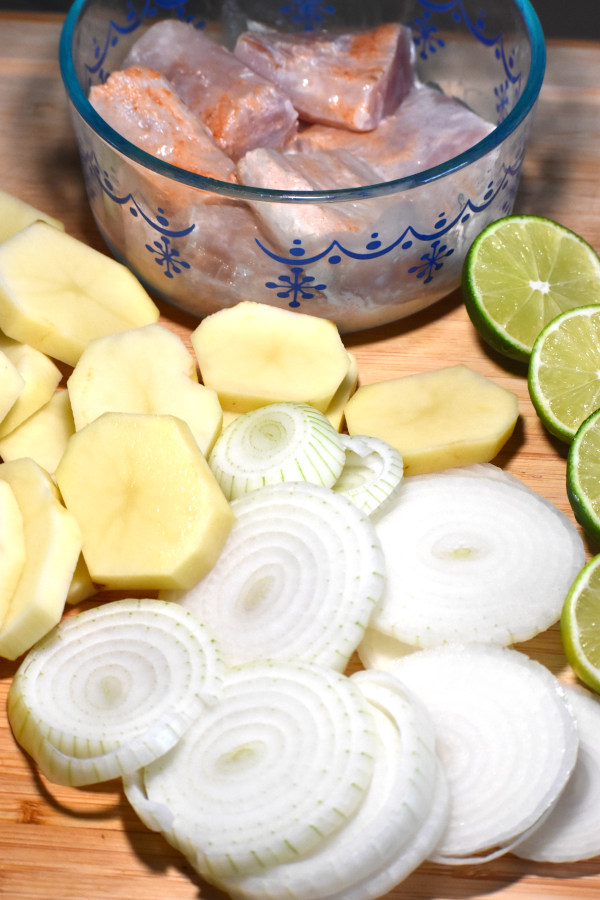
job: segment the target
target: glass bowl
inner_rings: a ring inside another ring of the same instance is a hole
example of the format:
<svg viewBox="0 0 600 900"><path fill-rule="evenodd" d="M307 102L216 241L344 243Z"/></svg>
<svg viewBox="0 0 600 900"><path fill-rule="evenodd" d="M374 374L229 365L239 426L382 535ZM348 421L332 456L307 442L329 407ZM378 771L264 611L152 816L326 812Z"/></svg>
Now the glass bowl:
<svg viewBox="0 0 600 900"><path fill-rule="evenodd" d="M98 227L112 254L130 267L155 296L199 318L247 298L334 320L342 332L356 331L396 321L433 303L458 287L464 255L475 237L487 224L511 212L545 67L545 44L538 18L527 0L372 0L367 4L346 0L187 0L76 0L65 19L60 46L61 72L71 109L91 209ZM180 169L137 148L102 120L88 100L89 90L121 67L129 49L146 28L161 19L174 17L205 29L229 46L250 21L288 31L369 28L388 21L410 25L418 80L440 88L492 124L488 135L444 163L393 180L369 185L313 191L274 190L220 181ZM289 226L276 240L263 222L283 210L275 204L292 204L282 218ZM355 223L350 227L311 229L306 225L320 216Z"/></svg>

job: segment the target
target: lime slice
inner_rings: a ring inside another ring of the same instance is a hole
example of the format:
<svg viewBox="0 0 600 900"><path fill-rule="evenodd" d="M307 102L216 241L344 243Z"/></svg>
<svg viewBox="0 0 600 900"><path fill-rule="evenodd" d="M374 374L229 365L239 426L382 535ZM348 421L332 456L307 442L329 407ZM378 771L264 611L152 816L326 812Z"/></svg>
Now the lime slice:
<svg viewBox="0 0 600 900"><path fill-rule="evenodd" d="M567 464L567 495L576 519L589 537L600 543L600 408L586 418L577 431L569 450Z"/></svg>
<svg viewBox="0 0 600 900"><path fill-rule="evenodd" d="M584 566L575 579L565 599L560 620L561 634L564 650L568 661L581 681L593 690L600 694L600 555L597 555Z"/></svg>
<svg viewBox="0 0 600 900"><path fill-rule="evenodd" d="M582 422L593 412L600 407L600 305L594 304L565 311L552 320L540 333L534 344L529 363L528 380L529 393L536 411L548 431L565 442L570 443Z"/></svg>
<svg viewBox="0 0 600 900"><path fill-rule="evenodd" d="M583 238L555 221L538 216L514 215L505 217L487 226L473 242L465 259L462 280L462 289L465 306L470 318L484 340L500 353L511 358L526 361L536 338L545 325L563 311L595 301L600 302L600 256Z"/></svg>

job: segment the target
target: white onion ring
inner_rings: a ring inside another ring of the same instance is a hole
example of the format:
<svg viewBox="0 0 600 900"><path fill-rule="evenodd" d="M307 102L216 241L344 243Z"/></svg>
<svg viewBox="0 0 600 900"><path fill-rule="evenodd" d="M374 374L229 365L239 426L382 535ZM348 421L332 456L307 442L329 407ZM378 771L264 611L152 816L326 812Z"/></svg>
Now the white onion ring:
<svg viewBox="0 0 600 900"><path fill-rule="evenodd" d="M8 716L17 741L29 752L49 779L58 783L77 785L89 784L119 776L149 762L172 747L187 728L220 691L224 667L213 637L194 615L175 604L149 599L125 599L109 603L65 619L27 655L14 677L9 694Z"/></svg>
<svg viewBox="0 0 600 900"><path fill-rule="evenodd" d="M368 517L345 497L314 484L300 483L273 485L245 495L231 502L236 521L215 566L201 582L187 592L165 592L160 596L180 603L208 625L230 665L240 665L257 658L278 659L305 659L343 671L351 655L360 642L384 587L384 560L374 528Z"/></svg>
<svg viewBox="0 0 600 900"><path fill-rule="evenodd" d="M505 853L553 807L573 771L577 755L578 739L576 724L560 683L545 667L518 651L493 645L449 645L417 652L397 660L390 669L425 705L436 727L439 754L448 778L451 798L450 819L445 834L431 857L434 861L450 863L480 862Z"/></svg>
<svg viewBox="0 0 600 900"><path fill-rule="evenodd" d="M454 641L490 642L507 645L527 640L557 622L567 590L586 558L582 539L572 522L549 502L513 478L478 477L474 471L451 471L405 478L397 500L375 524L385 554L388 576L383 597L370 625L404 643L423 648Z"/></svg>
<svg viewBox="0 0 600 900"><path fill-rule="evenodd" d="M233 670L226 678L221 699L192 726L174 749L143 771L144 802L167 807L173 816L172 828L164 836L186 855L204 877L219 884L225 878L264 871L265 867L299 858L308 853L346 824L362 803L372 777L377 739L372 714L359 688L347 676L307 663L274 663L258 662Z"/></svg>
<svg viewBox="0 0 600 900"><path fill-rule="evenodd" d="M600 806L600 701L598 697L578 686L564 684L564 688L568 700L574 712L578 727L580 744L577 762L570 779L549 816L525 841L518 844L511 850L515 855L530 860L555 863L572 862L591 858L600 854L600 831L598 827L598 810Z"/></svg>
<svg viewBox="0 0 600 900"><path fill-rule="evenodd" d="M359 435L340 435L346 454L344 468L332 488L337 492L342 493L369 515L381 514L385 507L396 494L402 482L404 468L402 456L396 448L375 437Z"/></svg>
<svg viewBox="0 0 600 900"><path fill-rule="evenodd" d="M238 416L223 431L215 443L208 460L213 473L226 497L230 500L266 485L284 482L306 481L331 488L342 471L346 459L340 436L324 414L305 403L283 402L267 405Z"/></svg>
<svg viewBox="0 0 600 900"><path fill-rule="evenodd" d="M378 734L374 773L363 803L349 822L309 855L296 861L273 866L265 874L226 879L221 885L236 900L287 900L291 897L301 900L340 900L381 896L402 880L425 859L439 839L447 818L447 808L438 803L440 793L447 799L445 780L435 752L435 737L432 724L421 703L407 692L396 678L388 674L360 672L351 677L370 702ZM435 805L437 810L436 827L428 823ZM428 841L419 832L427 826Z"/></svg>

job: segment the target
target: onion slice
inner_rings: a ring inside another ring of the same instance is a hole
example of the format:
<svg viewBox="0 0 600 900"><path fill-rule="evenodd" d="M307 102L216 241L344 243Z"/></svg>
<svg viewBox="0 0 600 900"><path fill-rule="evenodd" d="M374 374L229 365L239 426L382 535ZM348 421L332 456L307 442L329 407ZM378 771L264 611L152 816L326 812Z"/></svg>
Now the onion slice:
<svg viewBox="0 0 600 900"><path fill-rule="evenodd" d="M423 648L454 641L490 642L507 645L527 640L557 622L567 590L585 561L585 548L575 525L557 508L513 477L493 477L468 469L405 478L397 498L375 525L385 554L388 573L384 595L372 619L370 626L404 643Z"/></svg>
<svg viewBox="0 0 600 900"><path fill-rule="evenodd" d="M369 626L365 631L363 638L357 648L357 653L361 663L365 669L372 669L386 671L397 658L416 651L413 645L405 644L386 634Z"/></svg>
<svg viewBox="0 0 600 900"><path fill-rule="evenodd" d="M600 701L596 696L578 686L565 684L564 689L577 721L580 740L580 745L576 766L570 779L548 818L524 841L512 849L514 855L534 861L559 863L588 859L600 854L600 830L598 826L598 810L600 806Z"/></svg>
<svg viewBox="0 0 600 900"><path fill-rule="evenodd" d="M432 724L420 701L408 693L396 678L386 673L359 672L351 677L368 699L377 729L378 737L374 773L363 803L348 823L308 856L301 859L269 868L264 874L228 879L222 885L234 900L289 900L355 900L379 897L397 884L425 859L439 839L447 819L447 787L435 750L435 736ZM426 827L428 839L424 840L420 830Z"/></svg>
<svg viewBox="0 0 600 900"><path fill-rule="evenodd" d="M264 872L269 866L304 857L346 824L361 806L373 775L377 738L373 716L368 703L358 686L348 677L329 669L306 663L270 663L261 661L237 668L227 675L221 699L188 730L173 750L143 770L141 785L138 777L127 783L127 795L136 808L142 791L141 815L168 807L173 818L165 839L186 855L202 876L218 885L228 878ZM154 818L159 825L164 816L160 813Z"/></svg>
<svg viewBox="0 0 600 900"><path fill-rule="evenodd" d="M346 454L344 467L333 488L337 492L342 493L369 515L382 511L398 490L403 478L403 460L398 450L387 443L375 437L357 435L353 436L341 435Z"/></svg>
<svg viewBox="0 0 600 900"><path fill-rule="evenodd" d="M118 777L149 763L173 747L192 722L218 697L225 669L212 634L190 612L173 603L148 599L121 599L65 619L28 653L13 679L8 700L9 721L17 741L32 756L48 779L59 784L86 785Z"/></svg>
<svg viewBox="0 0 600 900"><path fill-rule="evenodd" d="M396 661L390 670L423 701L436 727L438 753L446 771L450 792L450 817L448 826L431 859L450 864L483 862L507 852L550 812L568 781L575 766L578 748L577 726L562 686L550 671L521 652L491 644L449 645L417 652Z"/></svg>
<svg viewBox="0 0 600 900"><path fill-rule="evenodd" d="M342 671L361 640L384 587L384 560L375 530L369 518L348 499L322 487L308 483L286 484L268 486L231 501L236 521L216 564L204 579L187 592L164 592L161 597L179 602L206 623L215 636L229 665L239 665L256 658L281 659L305 659Z"/></svg>
<svg viewBox="0 0 600 900"><path fill-rule="evenodd" d="M215 443L208 460L210 467L226 497L230 500L266 485L289 481L307 481L330 488L342 472L345 460L345 453L340 436L324 414L305 403L281 402L268 405L238 416L223 431Z"/></svg>

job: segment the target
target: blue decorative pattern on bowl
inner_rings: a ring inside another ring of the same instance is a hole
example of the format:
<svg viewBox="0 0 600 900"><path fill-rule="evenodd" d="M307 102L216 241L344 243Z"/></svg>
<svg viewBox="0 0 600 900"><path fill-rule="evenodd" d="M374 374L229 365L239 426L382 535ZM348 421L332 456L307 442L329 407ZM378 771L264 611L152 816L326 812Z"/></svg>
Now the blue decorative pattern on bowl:
<svg viewBox="0 0 600 900"><path fill-rule="evenodd" d="M512 211L545 63L544 41L537 18L527 0L509 0L501 5L495 0L429 0L369 3L370 22L361 4L304 0L271 4L250 0L237 10L235 28L255 18L285 30L353 27L355 19L368 26L395 20L411 26L419 79L436 84L497 126L478 144L442 165L382 184L317 192L283 192L220 182L178 169L143 152L115 132L96 114L86 98L89 88L104 81L119 65L142 30L160 18L172 17L220 33L224 41L231 40L232 25L219 4L189 0L77 0L69 13L62 34L60 56L63 78L71 104L91 208L102 235L115 256L128 264L155 295L199 317L246 298L332 318L342 331L353 331L394 321L432 304L458 286L464 255L476 235L490 222ZM285 248L269 241L251 210L262 203L295 203L300 214L304 204L323 204L342 210L345 204L360 204L369 225L363 234L334 234L322 243L291 232Z"/></svg>

